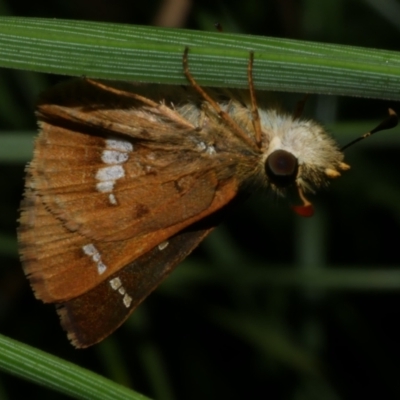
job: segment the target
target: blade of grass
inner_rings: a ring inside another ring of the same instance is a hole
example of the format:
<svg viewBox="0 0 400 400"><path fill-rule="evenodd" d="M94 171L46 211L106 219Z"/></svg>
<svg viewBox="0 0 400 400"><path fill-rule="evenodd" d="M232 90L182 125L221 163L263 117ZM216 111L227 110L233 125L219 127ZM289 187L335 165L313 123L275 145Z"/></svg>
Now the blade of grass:
<svg viewBox="0 0 400 400"><path fill-rule="evenodd" d="M247 64L250 50L255 51L255 64L254 71L256 87L261 89L361 96L400 100L400 56L399 52L244 35L124 25L79 21L9 17L0 17L0 66L53 73L145 82L179 84L186 84L182 71L182 56L185 45L190 48L189 63L192 72L201 85L223 87L247 87Z"/></svg>
<svg viewBox="0 0 400 400"><path fill-rule="evenodd" d="M99 375L39 350L0 335L0 369L9 373L78 399L102 400L117 399L125 400L129 399L136 400L148 400L148 398L127 388L113 382Z"/></svg>
<svg viewBox="0 0 400 400"><path fill-rule="evenodd" d="M24 163L32 158L34 138L36 134L35 130L31 132L23 131L6 131L8 132L3 131L0 136L0 163L9 163L11 164Z"/></svg>

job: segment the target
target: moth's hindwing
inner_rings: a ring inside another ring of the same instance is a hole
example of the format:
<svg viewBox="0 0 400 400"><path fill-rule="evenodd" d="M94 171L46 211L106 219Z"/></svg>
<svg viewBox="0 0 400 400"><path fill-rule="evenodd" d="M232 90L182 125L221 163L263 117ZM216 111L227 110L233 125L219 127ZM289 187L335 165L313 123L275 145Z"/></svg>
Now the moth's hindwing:
<svg viewBox="0 0 400 400"><path fill-rule="evenodd" d="M195 248L211 229L203 229L194 231L188 230L184 231L171 238L129 264L92 289L80 296L57 306L63 327L68 333L68 337L76 347L87 347L100 341L110 334L125 321L133 311L168 275L174 268L181 261Z"/></svg>

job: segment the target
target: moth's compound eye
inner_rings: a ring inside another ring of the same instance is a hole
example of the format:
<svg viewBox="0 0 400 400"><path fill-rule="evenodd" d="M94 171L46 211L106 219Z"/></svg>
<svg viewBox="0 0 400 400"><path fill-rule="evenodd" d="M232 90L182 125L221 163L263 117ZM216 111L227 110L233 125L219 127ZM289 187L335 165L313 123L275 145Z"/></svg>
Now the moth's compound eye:
<svg viewBox="0 0 400 400"><path fill-rule="evenodd" d="M298 161L296 157L292 154L287 151L283 150L276 150L269 155L265 163L265 170L268 177L270 181L278 187L286 187L294 183L296 179L298 171Z"/></svg>

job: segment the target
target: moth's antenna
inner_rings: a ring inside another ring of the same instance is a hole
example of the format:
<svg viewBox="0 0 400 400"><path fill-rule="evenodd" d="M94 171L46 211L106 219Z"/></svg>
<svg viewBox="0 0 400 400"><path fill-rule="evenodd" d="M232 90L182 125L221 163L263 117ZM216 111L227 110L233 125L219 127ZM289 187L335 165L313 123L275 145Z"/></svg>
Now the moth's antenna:
<svg viewBox="0 0 400 400"><path fill-rule="evenodd" d="M343 151L349 147L362 140L368 137L377 132L384 130L390 129L396 127L398 123L398 117L395 111L389 108L388 113L389 111L389 116L379 124L379 125L369 132L368 132L357 138L341 148L341 151Z"/></svg>
<svg viewBox="0 0 400 400"><path fill-rule="evenodd" d="M261 149L261 131L262 133L261 126L260 117L258 109L253 77L254 52L251 50L248 66L248 79L250 95L251 102L251 106L252 120L254 131L256 145Z"/></svg>

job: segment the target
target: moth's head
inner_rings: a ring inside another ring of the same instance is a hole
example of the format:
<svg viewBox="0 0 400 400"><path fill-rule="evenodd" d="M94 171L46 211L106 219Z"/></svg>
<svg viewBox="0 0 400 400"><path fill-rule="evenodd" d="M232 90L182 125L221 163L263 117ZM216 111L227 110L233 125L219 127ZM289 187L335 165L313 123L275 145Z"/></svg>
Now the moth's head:
<svg viewBox="0 0 400 400"><path fill-rule="evenodd" d="M337 157L337 162L334 169L328 163L325 168L321 165L300 163L298 158L288 150L278 149L270 153L265 161L265 171L271 185L277 190L282 190L294 185L297 188L299 196L303 204L299 206L292 206L293 210L301 216L312 216L314 211L312 205L305 196L303 192L311 191L327 184L328 180L340 176L340 171L346 170L351 167L341 161L342 157ZM338 154L342 156L342 152Z"/></svg>
<svg viewBox="0 0 400 400"><path fill-rule="evenodd" d="M277 191L281 191L291 186L297 187L303 205L293 208L299 215L310 216L313 212L312 204L304 197L304 192L312 192L328 183L329 179L340 176L340 172L349 168L347 164L343 163L343 154L336 143L326 132L322 126L313 121L303 120L273 110L265 112L260 115L263 133L264 152L263 161L266 176L271 187Z"/></svg>
<svg viewBox="0 0 400 400"><path fill-rule="evenodd" d="M351 145L376 132L397 126L397 115L393 110L389 110L389 117L371 131L363 135L340 149L338 145L327 133L322 126L313 121L304 120L272 110L273 111L262 111L260 115L263 133L263 160L265 173L271 186L278 191L295 185L303 204L292 208L297 214L304 216L311 216L313 212L312 204L305 197L304 192L312 192L328 183L330 179L339 177L342 171L348 170L350 166L343 162L343 150Z"/></svg>

